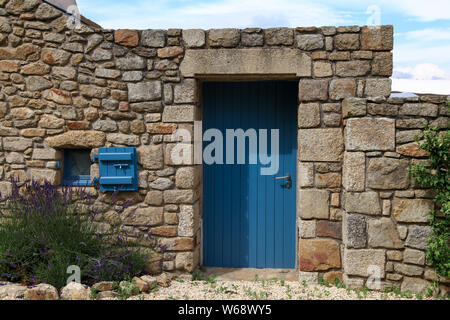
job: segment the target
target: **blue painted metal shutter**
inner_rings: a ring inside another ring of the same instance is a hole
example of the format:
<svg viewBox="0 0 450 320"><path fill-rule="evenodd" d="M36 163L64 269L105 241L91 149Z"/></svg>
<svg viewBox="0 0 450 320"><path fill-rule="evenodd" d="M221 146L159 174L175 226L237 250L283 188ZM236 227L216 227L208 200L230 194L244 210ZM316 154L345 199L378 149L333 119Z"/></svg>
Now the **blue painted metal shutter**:
<svg viewBox="0 0 450 320"><path fill-rule="evenodd" d="M101 191L135 191L138 189L137 176L137 159L136 148L120 147L113 148L100 148L98 154L94 156L94 160L99 160L99 170L100 176L98 180Z"/></svg>
<svg viewBox="0 0 450 320"><path fill-rule="evenodd" d="M213 128L220 129L224 136L226 129L280 129L280 165L278 174L274 176L264 176L260 174L261 167L265 167L259 162L255 165L249 164L247 144L246 165L210 165L204 164L203 205L204 246L203 257L205 266L240 268L296 268L296 170L297 148L297 83L284 81L268 81L266 82L228 82L224 83L210 82L203 84L203 131ZM276 180L276 176L284 176L289 173L292 178L292 188L285 188L285 180ZM205 147L211 142L204 142ZM270 132L267 137L270 143Z"/></svg>

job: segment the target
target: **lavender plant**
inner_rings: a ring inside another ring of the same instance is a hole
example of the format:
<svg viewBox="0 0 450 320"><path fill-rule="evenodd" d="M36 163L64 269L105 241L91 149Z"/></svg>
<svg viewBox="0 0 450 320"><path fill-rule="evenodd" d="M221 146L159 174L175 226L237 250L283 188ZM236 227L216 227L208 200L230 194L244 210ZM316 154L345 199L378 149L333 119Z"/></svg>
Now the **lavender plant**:
<svg viewBox="0 0 450 320"><path fill-rule="evenodd" d="M119 281L128 279L141 273L145 266L146 258L142 253L127 246L127 242L120 238L116 241L112 241L97 233L93 222L96 212L90 212L89 216L80 213L77 203L83 202L89 206L90 202L90 197L82 187L56 187L47 182L41 183L33 181L22 183L12 180L12 188L11 195L6 199L6 204L0 215L0 279L30 284L37 283L48 283L60 288L65 285L68 275L65 270L71 265L78 265L81 270L82 281L88 284L100 281Z"/></svg>

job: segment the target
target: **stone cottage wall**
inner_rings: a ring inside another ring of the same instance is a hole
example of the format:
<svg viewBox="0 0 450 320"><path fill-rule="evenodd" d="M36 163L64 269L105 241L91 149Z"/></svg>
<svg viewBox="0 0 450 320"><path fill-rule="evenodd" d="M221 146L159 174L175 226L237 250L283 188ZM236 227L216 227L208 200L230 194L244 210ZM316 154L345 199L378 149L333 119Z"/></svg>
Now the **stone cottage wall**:
<svg viewBox="0 0 450 320"><path fill-rule="evenodd" d="M46 180L60 184L62 172L58 165L66 148L88 148L95 154L97 147L128 146L138 147L139 192L104 193L89 187L95 199L93 208L100 212L95 220L105 233L117 224L136 245L145 247L154 241L168 248L149 265L149 271L191 271L201 263L201 165L175 165L170 156L176 144L172 134L177 129L193 130L194 120L201 120L201 96L197 86L202 79L299 79L298 160L298 191L297 202L299 245L298 266L301 280L344 278L349 287L364 285L368 276L366 265L369 261L379 267L384 282L405 283L412 277L430 279L431 272L418 257L423 254L426 223L420 213L430 207L429 192L414 189L405 173L411 163L422 157L411 143L424 120L445 126L448 120L442 97L425 96L416 101L389 98L391 90L393 26L253 29L187 30L113 30L93 29L85 25L72 29L62 12L38 0L0 0L0 162L0 191L6 196L10 187L9 178ZM98 176L98 165L92 164L91 177ZM150 231L151 239L145 237Z"/></svg>
<svg viewBox="0 0 450 320"><path fill-rule="evenodd" d="M350 98L343 101L343 115L345 126L345 150L343 166L344 209L343 224L343 264L344 280L348 287L360 287L364 285L374 288L375 284L369 277L378 275L382 278L381 287L395 285L404 291L423 292L435 278L435 274L425 260L426 240L431 230L426 214L433 210L435 206L432 200L435 195L432 191L423 189L414 184L408 173L410 166L425 160L426 155L414 141L414 136L423 136L422 130L425 123L444 130L449 128L449 111L445 104L450 97L431 95L423 95L413 98L372 98L366 99ZM444 279L443 283L449 285L448 279Z"/></svg>

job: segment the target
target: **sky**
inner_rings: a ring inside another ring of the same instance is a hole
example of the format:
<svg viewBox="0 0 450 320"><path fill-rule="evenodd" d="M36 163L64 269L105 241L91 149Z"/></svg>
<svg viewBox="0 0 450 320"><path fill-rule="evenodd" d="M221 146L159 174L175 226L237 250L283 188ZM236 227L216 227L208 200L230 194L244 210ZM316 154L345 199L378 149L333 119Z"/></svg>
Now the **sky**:
<svg viewBox="0 0 450 320"><path fill-rule="evenodd" d="M203 28L202 29L235 27L236 28L257 27L267 28L272 27L325 26L389 24L394 25L394 61L393 90L400 87L402 91L408 90L420 93L422 82L426 88L424 93L433 93L450 94L450 0L381 0L375 1L357 0L240 0L77 0L80 13L105 28L112 29L126 28L133 29Z"/></svg>

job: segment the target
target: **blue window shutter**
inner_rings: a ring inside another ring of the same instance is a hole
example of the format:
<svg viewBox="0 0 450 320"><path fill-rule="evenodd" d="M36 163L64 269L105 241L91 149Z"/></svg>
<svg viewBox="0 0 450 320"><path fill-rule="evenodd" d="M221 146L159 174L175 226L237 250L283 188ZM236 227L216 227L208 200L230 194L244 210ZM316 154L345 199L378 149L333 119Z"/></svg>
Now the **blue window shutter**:
<svg viewBox="0 0 450 320"><path fill-rule="evenodd" d="M94 155L94 161L99 161L99 170L100 176L98 180L101 191L134 191L138 190L137 175L137 155L136 148L122 147L116 147L112 148L100 148L98 154Z"/></svg>

